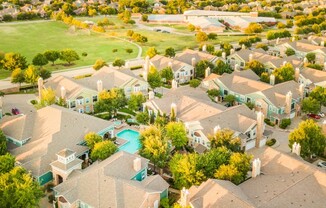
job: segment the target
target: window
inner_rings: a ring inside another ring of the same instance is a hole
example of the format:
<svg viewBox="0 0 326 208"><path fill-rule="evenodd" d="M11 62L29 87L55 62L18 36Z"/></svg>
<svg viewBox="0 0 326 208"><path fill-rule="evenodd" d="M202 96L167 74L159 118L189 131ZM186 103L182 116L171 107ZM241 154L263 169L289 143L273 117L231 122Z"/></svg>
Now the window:
<svg viewBox="0 0 326 208"><path fill-rule="evenodd" d="M193 73L193 70L190 70L190 75L194 74Z"/></svg>
<svg viewBox="0 0 326 208"><path fill-rule="evenodd" d="M224 90L224 95L228 95L228 91L226 90Z"/></svg>
<svg viewBox="0 0 326 208"><path fill-rule="evenodd" d="M256 101L256 105L257 107L261 107L261 103L258 101Z"/></svg>
<svg viewBox="0 0 326 208"><path fill-rule="evenodd" d="M90 101L90 99L89 98L85 98L85 103L89 103Z"/></svg>
<svg viewBox="0 0 326 208"><path fill-rule="evenodd" d="M70 104L70 108L75 108L76 106L76 102L75 101L71 101Z"/></svg>
<svg viewBox="0 0 326 208"><path fill-rule="evenodd" d="M243 67L244 66L244 62L241 62L240 65L241 66Z"/></svg>
<svg viewBox="0 0 326 208"><path fill-rule="evenodd" d="M139 86L135 86L134 88L134 92L139 92L140 91L140 87Z"/></svg>
<svg viewBox="0 0 326 208"><path fill-rule="evenodd" d="M78 109L79 114L80 113L84 113L84 110L82 109Z"/></svg>
<svg viewBox="0 0 326 208"><path fill-rule="evenodd" d="M97 102L97 95L95 96L93 96L93 102Z"/></svg>
<svg viewBox="0 0 326 208"><path fill-rule="evenodd" d="M88 113L90 112L90 107L88 106L87 105L85 110L87 114Z"/></svg>
<svg viewBox="0 0 326 208"><path fill-rule="evenodd" d="M76 100L77 104L78 105L83 105L83 99L78 99Z"/></svg>

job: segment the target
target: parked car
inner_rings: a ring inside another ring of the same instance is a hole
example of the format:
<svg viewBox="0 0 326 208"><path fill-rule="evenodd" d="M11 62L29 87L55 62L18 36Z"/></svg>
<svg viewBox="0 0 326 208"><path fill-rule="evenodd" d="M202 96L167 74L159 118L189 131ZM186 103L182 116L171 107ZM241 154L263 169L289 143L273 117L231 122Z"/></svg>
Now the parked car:
<svg viewBox="0 0 326 208"><path fill-rule="evenodd" d="M16 108L12 108L12 113L13 115L17 115L21 114L20 111Z"/></svg>
<svg viewBox="0 0 326 208"><path fill-rule="evenodd" d="M153 30L156 32L160 32L162 30L157 28Z"/></svg>
<svg viewBox="0 0 326 208"><path fill-rule="evenodd" d="M322 117L316 114L308 113L307 116L314 119L319 119Z"/></svg>
<svg viewBox="0 0 326 208"><path fill-rule="evenodd" d="M322 112L318 113L318 115L322 118L326 117L324 116L326 115Z"/></svg>
<svg viewBox="0 0 326 208"><path fill-rule="evenodd" d="M163 30L162 33L169 33L171 32L167 31Z"/></svg>
<svg viewBox="0 0 326 208"><path fill-rule="evenodd" d="M326 161L320 161L322 162L318 162L317 166L320 167L325 168L326 170Z"/></svg>

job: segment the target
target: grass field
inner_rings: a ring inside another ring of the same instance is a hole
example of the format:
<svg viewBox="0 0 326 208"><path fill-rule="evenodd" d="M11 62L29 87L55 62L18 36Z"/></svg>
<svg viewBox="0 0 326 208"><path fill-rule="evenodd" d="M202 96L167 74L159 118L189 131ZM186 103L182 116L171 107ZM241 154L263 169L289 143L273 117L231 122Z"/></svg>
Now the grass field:
<svg viewBox="0 0 326 208"><path fill-rule="evenodd" d="M18 52L25 56L30 64L35 55L40 52L51 49L59 50L69 48L77 51L80 56L80 60L75 62L75 65L68 68L90 65L94 64L96 59L101 58L107 61L112 61L116 58L128 59L137 57L138 51L137 47L133 45L117 39L111 38L104 34L97 34L84 31L69 32L68 26L60 22L43 22L41 23L22 24L12 25L0 25L0 38L1 42L0 47L0 51L7 52ZM56 66L52 66L49 64L45 67L51 70L64 69L63 62L59 60ZM124 50L128 48L133 49L133 53L129 54ZM88 55L85 57L80 55L85 51ZM118 52L114 53L111 51L118 48ZM5 77L7 73L2 73L0 76Z"/></svg>

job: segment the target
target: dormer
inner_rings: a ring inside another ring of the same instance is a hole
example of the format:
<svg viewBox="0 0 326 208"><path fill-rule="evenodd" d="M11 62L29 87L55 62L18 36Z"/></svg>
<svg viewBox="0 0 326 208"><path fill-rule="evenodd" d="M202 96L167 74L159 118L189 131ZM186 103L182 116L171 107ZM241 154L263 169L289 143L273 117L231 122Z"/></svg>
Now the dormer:
<svg viewBox="0 0 326 208"><path fill-rule="evenodd" d="M58 158L57 160L62 163L65 164L67 164L74 160L75 160L76 156L75 157L75 152L69 149L64 149L62 150L56 154Z"/></svg>

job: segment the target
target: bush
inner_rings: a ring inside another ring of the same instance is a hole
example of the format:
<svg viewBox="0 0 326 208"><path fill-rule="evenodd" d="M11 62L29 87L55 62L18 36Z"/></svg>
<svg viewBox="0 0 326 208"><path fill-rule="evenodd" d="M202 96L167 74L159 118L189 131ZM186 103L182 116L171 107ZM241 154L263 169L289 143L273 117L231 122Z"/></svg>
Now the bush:
<svg viewBox="0 0 326 208"><path fill-rule="evenodd" d="M276 139L272 138L272 139L266 141L266 145L268 146L272 146L276 143Z"/></svg>
<svg viewBox="0 0 326 208"><path fill-rule="evenodd" d="M211 89L207 91L208 95L214 97L216 97L220 95L220 91L216 89Z"/></svg>
<svg viewBox="0 0 326 208"><path fill-rule="evenodd" d="M52 194L48 196L48 202L52 204L55 198L53 194Z"/></svg>
<svg viewBox="0 0 326 208"><path fill-rule="evenodd" d="M112 52L114 53L118 51L118 49L113 49Z"/></svg>
<svg viewBox="0 0 326 208"><path fill-rule="evenodd" d="M54 190L51 189L53 189L54 185L53 183L48 183L46 186L46 191L49 193Z"/></svg>
<svg viewBox="0 0 326 208"><path fill-rule="evenodd" d="M31 100L30 103L34 105L35 105L39 102L36 100Z"/></svg>
<svg viewBox="0 0 326 208"><path fill-rule="evenodd" d="M82 56L86 57L88 55L85 51L84 53L83 51Z"/></svg>
<svg viewBox="0 0 326 208"><path fill-rule="evenodd" d="M196 88L200 85L201 81L197 79L192 79L191 81L190 79L189 85L190 83L190 87Z"/></svg>
<svg viewBox="0 0 326 208"><path fill-rule="evenodd" d="M287 118L288 119L282 119L280 124L279 127L283 129L284 129L291 124L291 119Z"/></svg>
<svg viewBox="0 0 326 208"><path fill-rule="evenodd" d="M215 33L209 33L208 35L208 39L215 40L217 38L217 34Z"/></svg>
<svg viewBox="0 0 326 208"><path fill-rule="evenodd" d="M276 125L269 120L271 119L266 118L265 120L264 118L264 122L268 125L270 126L274 126Z"/></svg>

